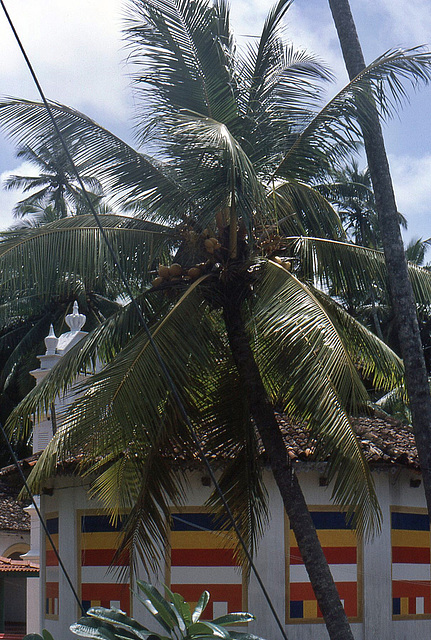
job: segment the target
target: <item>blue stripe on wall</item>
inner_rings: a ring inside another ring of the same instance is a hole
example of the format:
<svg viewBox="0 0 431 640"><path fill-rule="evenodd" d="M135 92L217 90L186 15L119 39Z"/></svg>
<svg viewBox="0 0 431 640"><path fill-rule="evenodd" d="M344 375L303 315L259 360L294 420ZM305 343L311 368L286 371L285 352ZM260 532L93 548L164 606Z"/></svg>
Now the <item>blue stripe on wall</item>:
<svg viewBox="0 0 431 640"><path fill-rule="evenodd" d="M207 531L207 530L212 531L221 530L224 528L221 524L220 519L218 519L212 514L199 512L197 513L189 513L172 514L172 522L171 531L198 531L202 530Z"/></svg>
<svg viewBox="0 0 431 640"><path fill-rule="evenodd" d="M86 515L81 517L81 530L83 533L98 532L117 532L121 531L122 526L122 522L118 520L115 526L111 523L109 517L105 515Z"/></svg>
<svg viewBox="0 0 431 640"><path fill-rule="evenodd" d="M50 518L46 520L46 526L50 534L57 534L59 530L59 526L58 517L54 517L56 518Z"/></svg>
<svg viewBox="0 0 431 640"><path fill-rule="evenodd" d="M352 529L346 521L346 512L318 511L314 511L316 512L311 512L311 516L316 529Z"/></svg>
<svg viewBox="0 0 431 640"><path fill-rule="evenodd" d="M408 513L392 512L391 517L392 529L410 530L421 531L430 531L428 516L425 514L418 514Z"/></svg>

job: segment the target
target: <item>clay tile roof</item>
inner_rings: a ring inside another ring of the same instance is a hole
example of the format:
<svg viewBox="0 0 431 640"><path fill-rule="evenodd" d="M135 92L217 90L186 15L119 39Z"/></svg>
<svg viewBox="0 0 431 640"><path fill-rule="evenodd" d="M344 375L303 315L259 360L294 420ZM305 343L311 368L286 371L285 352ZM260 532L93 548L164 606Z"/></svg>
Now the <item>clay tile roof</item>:
<svg viewBox="0 0 431 640"><path fill-rule="evenodd" d="M39 564L30 561L25 559L17 560L0 556L0 572L15 573L15 572L38 573L39 571Z"/></svg>
<svg viewBox="0 0 431 640"><path fill-rule="evenodd" d="M352 425L359 439L366 458L371 463L396 464L419 469L419 462L413 433L411 428L387 416L375 414L371 416L361 416L352 418ZM292 457L301 460L313 460L314 446L307 433L306 424L294 422L285 416L279 414L278 419L279 424Z"/></svg>
<svg viewBox="0 0 431 640"><path fill-rule="evenodd" d="M28 513L24 511L25 503L17 499L19 490L18 488L10 487L0 483L0 530L5 530L28 531L30 528L30 517Z"/></svg>
<svg viewBox="0 0 431 640"><path fill-rule="evenodd" d="M385 414L375 412L373 415L355 417L351 418L353 427L359 439L366 458L371 464L398 465L419 470L419 462L413 434L411 427L403 424ZM315 445L309 434L306 423L296 421L283 414L277 414L277 420L286 443L291 458L295 460L311 462L315 461L314 455ZM177 442L166 449L165 455L179 465L194 468L201 465L198 453ZM57 469L57 474L68 474L73 473L78 462L82 459L85 454L81 453L59 463ZM0 483L2 478L9 483L14 482L13 478L17 476L16 468L12 465L0 469ZM24 471L28 475L41 453L32 456L20 462ZM207 456L212 463L219 462L223 465L223 457L215 450ZM260 445L261 453L265 458L264 446ZM0 506L0 529L2 528ZM202 443L205 447L205 438Z"/></svg>

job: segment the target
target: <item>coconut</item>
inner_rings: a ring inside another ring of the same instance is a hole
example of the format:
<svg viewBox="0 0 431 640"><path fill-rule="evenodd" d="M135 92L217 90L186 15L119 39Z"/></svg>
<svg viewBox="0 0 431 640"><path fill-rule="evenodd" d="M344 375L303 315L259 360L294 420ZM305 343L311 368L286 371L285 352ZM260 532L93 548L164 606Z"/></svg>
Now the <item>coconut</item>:
<svg viewBox="0 0 431 640"><path fill-rule="evenodd" d="M163 277L159 276L160 277L157 277L153 280L152 285L153 287L157 287L164 283L165 279Z"/></svg>
<svg viewBox="0 0 431 640"><path fill-rule="evenodd" d="M158 268L158 275L163 278L169 278L169 267L164 265L162 265L160 264Z"/></svg>
<svg viewBox="0 0 431 640"><path fill-rule="evenodd" d="M177 277L182 275L183 271L182 267L181 265L177 263L173 263L169 268L169 275L172 277Z"/></svg>
<svg viewBox="0 0 431 640"><path fill-rule="evenodd" d="M190 278L194 279L198 278L201 274L201 269L200 269L197 267L193 267L188 270L188 276L190 276Z"/></svg>
<svg viewBox="0 0 431 640"><path fill-rule="evenodd" d="M209 238L205 240L204 244L207 251L212 252L214 249L214 244L212 240L212 239Z"/></svg>

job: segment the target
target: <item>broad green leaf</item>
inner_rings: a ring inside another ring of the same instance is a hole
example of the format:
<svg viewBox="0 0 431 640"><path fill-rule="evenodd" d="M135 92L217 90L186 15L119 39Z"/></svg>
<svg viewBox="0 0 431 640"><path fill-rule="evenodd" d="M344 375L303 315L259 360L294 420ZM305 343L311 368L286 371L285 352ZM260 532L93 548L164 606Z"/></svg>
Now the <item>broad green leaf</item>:
<svg viewBox="0 0 431 640"><path fill-rule="evenodd" d="M252 614L244 612L239 612L237 613L230 613L223 616L217 618L212 621L215 624L222 626L241 623L246 623L255 620L255 616Z"/></svg>
<svg viewBox="0 0 431 640"><path fill-rule="evenodd" d="M134 619L130 617L122 611L113 608L109 609L102 607L92 607L87 611L87 615L89 616L127 630L137 637L140 638L145 639L153 633L147 629Z"/></svg>
<svg viewBox="0 0 431 640"><path fill-rule="evenodd" d="M188 631L188 635L192 637L196 635L199 636L208 632L210 632L208 635L212 634L213 637L229 638L229 632L222 627L212 623L208 621L202 621L202 620L189 626Z"/></svg>
<svg viewBox="0 0 431 640"><path fill-rule="evenodd" d="M161 617L167 626L172 630L176 625L178 621L169 604L155 587L150 584L138 579L136 582L138 587L147 597L154 608Z"/></svg>
<svg viewBox="0 0 431 640"><path fill-rule="evenodd" d="M200 618L208 603L210 598L210 595L208 591L204 591L200 596L192 615L192 623L196 623Z"/></svg>

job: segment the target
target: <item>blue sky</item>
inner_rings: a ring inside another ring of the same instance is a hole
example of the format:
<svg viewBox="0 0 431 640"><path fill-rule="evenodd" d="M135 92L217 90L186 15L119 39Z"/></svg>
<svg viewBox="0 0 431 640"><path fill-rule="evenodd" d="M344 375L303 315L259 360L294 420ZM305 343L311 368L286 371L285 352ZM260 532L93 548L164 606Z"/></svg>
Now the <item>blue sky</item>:
<svg viewBox="0 0 431 640"><path fill-rule="evenodd" d="M55 0L8 0L8 8L48 97L81 110L104 126L130 141L133 106L128 77L130 69L125 61L126 54L121 37L121 29L126 3L115 0L76 0L72 3ZM410 92L411 102L384 129L399 210L406 216L409 226L406 239L416 236L431 237L431 124L430 119L431 87L424 87L419 93ZM431 1L423 0L350 0L367 63L391 48L431 44ZM305 47L327 62L339 81L330 90L329 96L347 80L327 0L295 0L286 18L286 36L298 47ZM0 13L0 95L37 99L37 94L4 17ZM259 34L265 15L273 3L268 0L230 0L234 30L242 43L246 36ZM14 155L14 146L0 133L0 176L28 171ZM20 195L0 190L0 229L12 222L11 209Z"/></svg>

